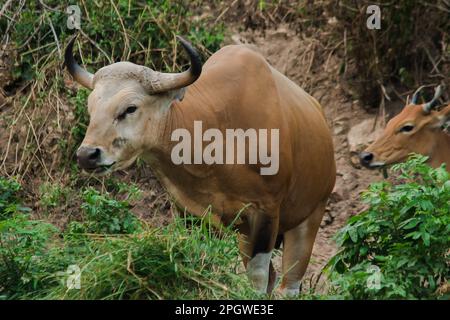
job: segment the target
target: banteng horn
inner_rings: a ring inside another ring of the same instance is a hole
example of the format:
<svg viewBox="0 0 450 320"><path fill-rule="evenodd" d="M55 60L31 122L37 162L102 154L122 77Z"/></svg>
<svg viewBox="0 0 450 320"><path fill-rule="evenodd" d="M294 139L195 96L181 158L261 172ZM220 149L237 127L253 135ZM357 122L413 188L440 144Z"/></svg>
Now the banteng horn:
<svg viewBox="0 0 450 320"><path fill-rule="evenodd" d="M90 73L78 65L73 56L73 45L76 39L77 33L70 41L66 48L65 53L65 59L64 63L67 68L69 72L76 81L85 87L91 89L94 87L93 82L94 75Z"/></svg>
<svg viewBox="0 0 450 320"><path fill-rule="evenodd" d="M442 85L440 85L435 88L435 92L434 96L431 101L430 101L423 106L423 111L425 114L429 114L430 113L432 108L435 107L439 99L443 92L443 88Z"/></svg>
<svg viewBox="0 0 450 320"><path fill-rule="evenodd" d="M189 56L190 60L190 65L189 69L181 73L167 73L155 72L148 67L142 75L142 84L150 94L152 94L164 92L185 87L191 84L198 79L202 70L202 66L199 54L188 41L177 35L177 38Z"/></svg>

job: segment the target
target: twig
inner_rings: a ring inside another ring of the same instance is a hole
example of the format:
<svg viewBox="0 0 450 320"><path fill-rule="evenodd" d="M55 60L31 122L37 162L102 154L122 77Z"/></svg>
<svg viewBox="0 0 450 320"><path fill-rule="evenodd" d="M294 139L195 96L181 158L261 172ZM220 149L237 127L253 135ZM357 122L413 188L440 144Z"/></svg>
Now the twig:
<svg viewBox="0 0 450 320"><path fill-rule="evenodd" d="M112 61L111 59L103 49L93 40L81 29L80 28L80 33L92 43L106 58L111 65Z"/></svg>
<svg viewBox="0 0 450 320"><path fill-rule="evenodd" d="M233 2L222 11L216 19L213 24L215 25L223 16L227 11L228 13L228 10L234 6L238 0L234 0Z"/></svg>
<svg viewBox="0 0 450 320"><path fill-rule="evenodd" d="M61 47L56 33L51 20L50 17L47 17L49 22L50 27L52 31L56 43L59 56L60 60L62 58Z"/></svg>
<svg viewBox="0 0 450 320"><path fill-rule="evenodd" d="M123 22L122 18L119 11L114 3L114 1L112 0L110 2L116 12L119 19L119 21L122 27L125 39L125 48L124 46L122 57L125 59L129 59L130 51L130 45L126 29ZM128 51L127 55L125 55L125 51L126 52Z"/></svg>
<svg viewBox="0 0 450 320"><path fill-rule="evenodd" d="M0 11L0 17L1 17L9 5L11 4L12 0L8 0L3 6L1 10Z"/></svg>

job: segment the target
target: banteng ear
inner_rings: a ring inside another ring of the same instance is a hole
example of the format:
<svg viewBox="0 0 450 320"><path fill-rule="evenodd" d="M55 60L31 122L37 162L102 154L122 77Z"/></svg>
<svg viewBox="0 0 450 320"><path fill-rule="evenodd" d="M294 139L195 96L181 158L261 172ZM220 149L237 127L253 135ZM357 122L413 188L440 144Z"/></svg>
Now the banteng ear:
<svg viewBox="0 0 450 320"><path fill-rule="evenodd" d="M182 88L177 90L173 90L174 94L173 99L176 100L182 101L183 100L186 89L185 87Z"/></svg>
<svg viewBox="0 0 450 320"><path fill-rule="evenodd" d="M164 100L164 105L166 108L170 108L173 102L176 101L181 101L183 100L186 89L184 88L180 88L182 89L177 89L164 92L161 96Z"/></svg>
<svg viewBox="0 0 450 320"><path fill-rule="evenodd" d="M437 122L436 127L442 128L445 131L450 132L450 105L448 105L448 106L439 111L436 115L438 121Z"/></svg>

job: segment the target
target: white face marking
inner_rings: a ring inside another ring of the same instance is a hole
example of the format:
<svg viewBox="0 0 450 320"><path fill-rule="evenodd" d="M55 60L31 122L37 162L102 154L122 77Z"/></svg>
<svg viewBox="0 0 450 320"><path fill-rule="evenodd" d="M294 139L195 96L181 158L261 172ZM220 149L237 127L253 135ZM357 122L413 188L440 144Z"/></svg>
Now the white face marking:
<svg viewBox="0 0 450 320"><path fill-rule="evenodd" d="M272 254L272 250L268 253L259 253L254 256L249 262L247 266L247 271L249 278L252 282L256 289L260 293L266 293L269 279L269 267Z"/></svg>

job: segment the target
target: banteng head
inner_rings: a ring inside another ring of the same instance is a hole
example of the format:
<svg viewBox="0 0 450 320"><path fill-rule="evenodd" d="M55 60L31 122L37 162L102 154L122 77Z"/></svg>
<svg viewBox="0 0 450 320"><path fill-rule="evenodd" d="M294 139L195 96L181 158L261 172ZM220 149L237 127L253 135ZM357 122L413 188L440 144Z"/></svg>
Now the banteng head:
<svg viewBox="0 0 450 320"><path fill-rule="evenodd" d="M371 145L364 151L360 153L360 161L363 166L370 168L377 168L406 160L411 153L416 153L432 157L438 145L442 140L447 138L443 130L446 124L450 119L450 105L440 111L432 110L437 105L439 97L442 93L442 86L437 86L433 99L425 104L417 104L421 87L414 94L410 104L407 104L401 112L389 121L382 135ZM450 153L450 149L445 152Z"/></svg>
<svg viewBox="0 0 450 320"><path fill-rule="evenodd" d="M202 67L199 56L195 49L181 37L177 37L190 58L191 64L188 70L178 74L171 74L158 72L146 67L127 62L119 62L104 67L92 74L81 68L74 59L72 51L75 37L68 44L65 54L65 64L72 77L79 83L85 87L93 90L88 97L88 110L90 117L90 122L84 139L77 152L78 164L85 170L99 173L122 169L128 166L146 149L150 149L158 140L164 128L163 118L166 111L174 99L182 99L185 87L193 83L200 75Z"/></svg>

